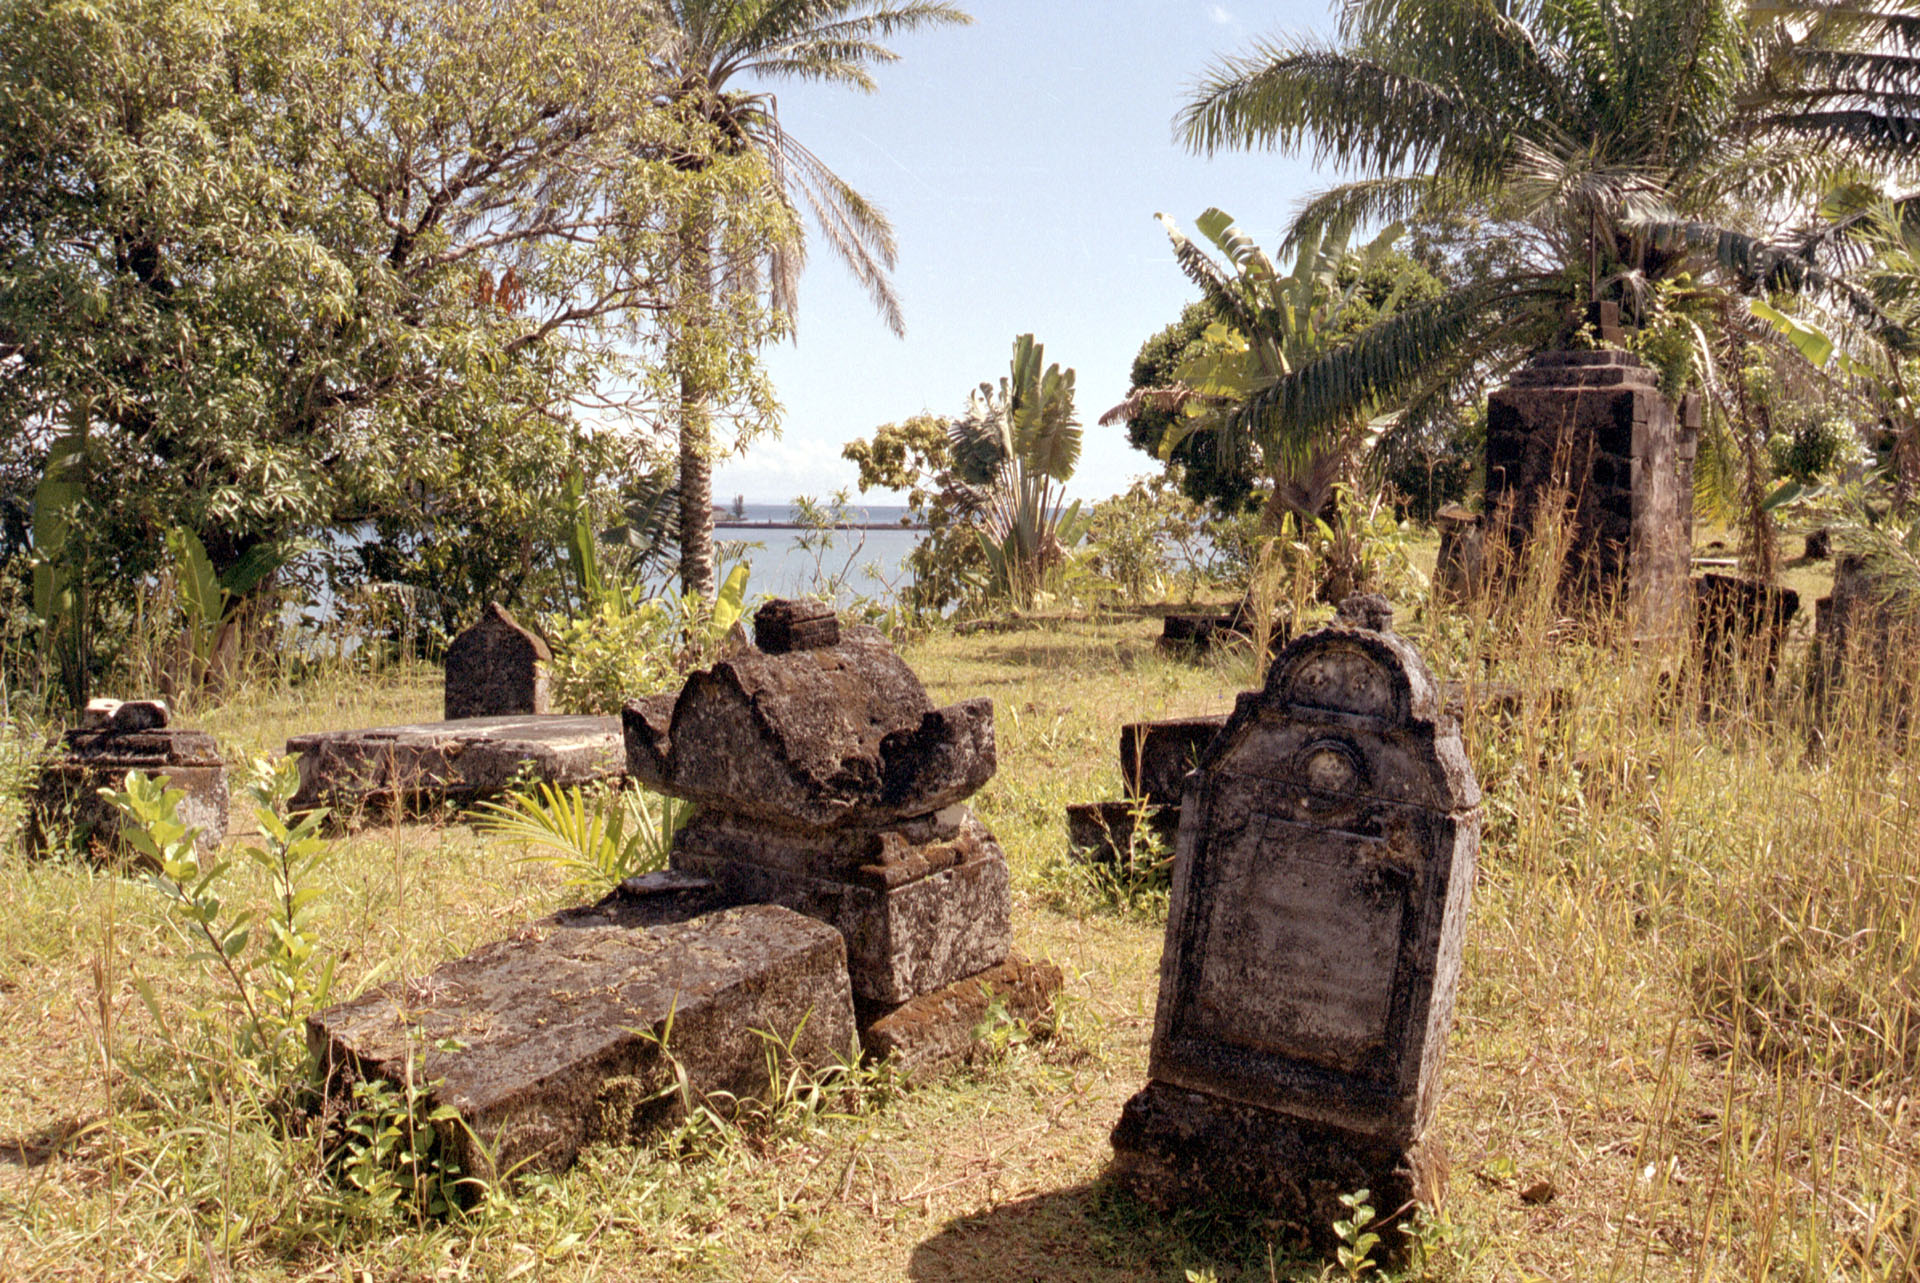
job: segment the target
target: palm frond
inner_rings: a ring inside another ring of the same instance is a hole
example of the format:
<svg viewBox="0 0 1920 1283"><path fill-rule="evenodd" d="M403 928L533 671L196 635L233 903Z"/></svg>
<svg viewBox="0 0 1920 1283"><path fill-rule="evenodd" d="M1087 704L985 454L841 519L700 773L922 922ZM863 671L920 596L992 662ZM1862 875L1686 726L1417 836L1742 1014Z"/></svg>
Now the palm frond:
<svg viewBox="0 0 1920 1283"><path fill-rule="evenodd" d="M1496 174L1505 158L1506 122L1436 84L1332 47L1307 42L1285 45L1261 42L1252 55L1226 58L1204 77L1176 120L1176 133L1190 149L1209 155L1227 148L1276 147L1291 150L1311 141L1315 159L1378 175L1420 169L1444 159L1447 171L1475 176Z"/></svg>

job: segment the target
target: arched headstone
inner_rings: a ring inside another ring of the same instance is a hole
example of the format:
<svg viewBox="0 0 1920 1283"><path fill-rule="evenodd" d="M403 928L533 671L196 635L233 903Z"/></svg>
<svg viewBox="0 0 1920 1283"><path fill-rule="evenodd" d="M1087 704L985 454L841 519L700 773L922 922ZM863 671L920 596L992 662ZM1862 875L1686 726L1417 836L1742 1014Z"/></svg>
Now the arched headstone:
<svg viewBox="0 0 1920 1283"><path fill-rule="evenodd" d="M1184 797L1147 1088L1130 1101L1114 1134L1117 1176L1152 1204L1249 1197L1322 1237L1341 1210L1336 1195L1366 1187L1384 1212L1423 1194L1424 1135L1432 1117L1453 1004L1479 833L1479 791L1454 724L1422 659L1377 610L1357 609L1342 616L1382 627L1329 627L1295 641L1274 661L1264 690L1246 694L1189 781Z"/></svg>
<svg viewBox="0 0 1920 1283"><path fill-rule="evenodd" d="M546 714L549 710L546 664L552 659L547 646L496 603L487 605L476 624L459 635L448 647L445 666L444 715L447 721L480 717Z"/></svg>

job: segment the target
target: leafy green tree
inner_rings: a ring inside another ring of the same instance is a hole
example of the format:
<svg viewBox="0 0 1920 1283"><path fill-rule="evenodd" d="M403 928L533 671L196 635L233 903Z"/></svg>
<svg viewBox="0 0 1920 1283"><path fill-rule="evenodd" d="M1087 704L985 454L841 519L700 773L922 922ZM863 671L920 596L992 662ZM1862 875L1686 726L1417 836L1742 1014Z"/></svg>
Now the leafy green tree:
<svg viewBox="0 0 1920 1283"><path fill-rule="evenodd" d="M1849 172L1851 159L1810 141L1767 133L1752 106L1766 83L1771 37L1749 24L1739 0L1553 0L1511 7L1470 0L1354 0L1343 8L1337 39L1266 42L1213 68L1179 116L1180 133L1199 152L1251 147L1307 148L1355 177L1310 199L1296 218L1290 242L1328 226L1431 216L1451 208L1482 209L1496 224L1529 232L1524 264L1395 315L1259 393L1261 404L1300 426L1336 422L1369 403L1444 394L1455 380L1485 372L1485 362L1568 342L1586 301L1617 300L1630 323L1645 320L1655 284L1703 267L1700 249L1649 231L1648 218L1700 218L1732 226L1745 209L1758 209Z"/></svg>
<svg viewBox="0 0 1920 1283"><path fill-rule="evenodd" d="M906 562L913 579L903 601L915 615L939 615L977 595L986 577L986 556L977 532L984 496L978 488L961 480L955 471L953 446L946 419L932 414L923 414L877 428L871 438L859 438L845 446L842 456L857 465L860 493L878 487L906 493L911 522L925 529Z"/></svg>
<svg viewBox="0 0 1920 1283"><path fill-rule="evenodd" d="M126 583L164 557L162 532L180 525L198 535L217 573L294 534L372 528L362 574L411 581L451 598L526 592L568 519L557 499L568 458L604 479L646 461L651 440L637 430L662 404L661 336L678 302L672 277L688 212L702 211L727 256L763 255L791 233L762 156L737 152L705 122L668 109L644 8L587 0L0 0L0 354L0 474L16 492L30 490L48 455L47 426L83 409L92 422L72 475L87 497L86 561L96 578ZM734 353L721 384L752 383L751 353L775 321L755 293L727 285L706 348Z"/></svg>
<svg viewBox="0 0 1920 1283"><path fill-rule="evenodd" d="M736 81L799 80L839 84L868 93L876 87L870 69L897 56L880 41L918 29L972 21L959 7L943 0L665 0L648 12L662 36L651 57L666 106L726 138L724 153L759 158L770 177L770 192L788 211L805 204L833 253L844 261L896 333L904 333L904 321L888 276L896 259L891 225L881 212L782 127L773 93L732 88ZM765 284L769 303L777 316L792 317L805 247L798 238L746 249L715 245L716 218L695 205L679 225L681 317L668 360L676 375L680 495L678 538L683 589L711 597L714 591L712 474L714 419L727 382L713 359L724 347L703 340L724 283L743 279ZM771 419L767 405L746 420L747 429Z"/></svg>

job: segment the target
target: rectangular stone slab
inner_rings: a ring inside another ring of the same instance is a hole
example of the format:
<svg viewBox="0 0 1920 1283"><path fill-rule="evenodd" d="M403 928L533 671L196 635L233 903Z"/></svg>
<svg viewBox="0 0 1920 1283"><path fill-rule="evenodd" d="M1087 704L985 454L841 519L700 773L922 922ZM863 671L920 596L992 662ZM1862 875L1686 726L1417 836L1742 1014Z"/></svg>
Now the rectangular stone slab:
<svg viewBox="0 0 1920 1283"><path fill-rule="evenodd" d="M556 714L472 718L370 729L307 733L287 740L286 752L299 755L300 789L291 803L297 808L330 807L339 822L352 826L369 810L422 811L444 801L465 805L499 795L524 771L525 777L563 787L622 777L625 772L625 750L618 718Z"/></svg>
<svg viewBox="0 0 1920 1283"><path fill-rule="evenodd" d="M1012 956L1007 961L896 1006L856 1005L864 1054L875 1059L894 1056L898 1070L910 1080L919 1080L952 1063L971 1060L982 1044L976 1035L997 1000L1007 1017L1035 1024L1051 1015L1053 997L1064 981L1059 966Z"/></svg>
<svg viewBox="0 0 1920 1283"><path fill-rule="evenodd" d="M832 928L776 906L758 904L643 929L537 923L410 982L377 990L308 1019L308 1043L327 1071L331 1092L344 1095L353 1076L405 1081L436 1083L431 1104L455 1106L464 1125L443 1125L441 1135L467 1171L490 1178L506 1172L564 1170L590 1142L633 1138L681 1113L682 1102L673 1087L676 1061L694 1097L753 1095L767 1087L767 1033L793 1042L798 1060L818 1067L850 1052L855 1029L842 940ZM655 1040L665 1035L671 1062Z"/></svg>

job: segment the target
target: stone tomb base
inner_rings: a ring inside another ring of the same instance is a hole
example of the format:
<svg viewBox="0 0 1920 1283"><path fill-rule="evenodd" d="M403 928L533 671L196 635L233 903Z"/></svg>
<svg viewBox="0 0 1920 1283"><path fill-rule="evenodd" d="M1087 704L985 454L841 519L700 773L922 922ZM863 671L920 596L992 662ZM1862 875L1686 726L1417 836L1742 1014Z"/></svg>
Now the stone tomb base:
<svg viewBox="0 0 1920 1283"><path fill-rule="evenodd" d="M729 902L777 903L834 925L846 938L853 992L861 1001L895 1005L969 977L1006 960L1011 943L1009 875L1005 857L991 833L963 806L953 806L933 816L886 829L809 833L776 830L734 817L703 812L678 833L671 859L675 870L711 879Z"/></svg>
<svg viewBox="0 0 1920 1283"><path fill-rule="evenodd" d="M294 808L331 808L336 822L349 827L380 816L418 814L444 803L465 806L500 795L517 779L530 779L562 787L624 777L625 753L619 718L563 715L519 715L474 718L380 728L303 734L287 740L286 752L299 755L300 789L292 801Z"/></svg>
<svg viewBox="0 0 1920 1283"><path fill-rule="evenodd" d="M1395 1222L1411 1214L1414 1201L1437 1207L1446 1182L1446 1160L1434 1137L1410 1148L1153 1080L1127 1103L1112 1134L1114 1179L1143 1203L1158 1210L1215 1204L1269 1210L1277 1219L1304 1229L1322 1251L1338 1246L1331 1225L1349 1214L1339 1200L1340 1195L1368 1189L1370 1204L1383 1221Z"/></svg>
<svg viewBox="0 0 1920 1283"><path fill-rule="evenodd" d="M877 1060L893 1054L902 1073L910 1079L922 1078L949 1064L970 1061L984 1044L980 1036L997 1006L1000 1015L1032 1024L1050 1019L1053 999L1064 981L1060 967L1048 962L1033 962L1016 956L988 969L895 1006L855 1002L864 1055Z"/></svg>
<svg viewBox="0 0 1920 1283"><path fill-rule="evenodd" d="M122 788L128 772L138 770L150 777L164 776L184 793L179 818L199 832L196 843L203 851L218 847L228 830L230 793L224 764L210 733L179 728L160 727L121 732L85 729L66 732L63 753L45 764L30 803L28 843L31 850L45 850L66 834L97 859L116 855L124 816L97 792L103 787Z"/></svg>
<svg viewBox="0 0 1920 1283"><path fill-rule="evenodd" d="M676 1087L676 1067L693 1097L746 1097L768 1086L767 1034L789 1041L799 1062L821 1068L849 1054L855 1030L841 937L829 927L776 906L747 906L651 927L568 925L565 915L539 922L412 982L383 988L309 1018L308 1044L327 1071L330 1094L343 1099L356 1078L435 1083L430 1104L455 1106L461 1122L441 1127L441 1137L467 1172L491 1179L505 1172L563 1170L587 1144L635 1138L679 1115L685 1103Z"/></svg>

